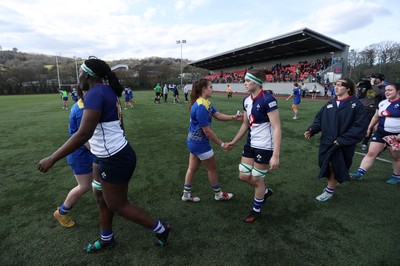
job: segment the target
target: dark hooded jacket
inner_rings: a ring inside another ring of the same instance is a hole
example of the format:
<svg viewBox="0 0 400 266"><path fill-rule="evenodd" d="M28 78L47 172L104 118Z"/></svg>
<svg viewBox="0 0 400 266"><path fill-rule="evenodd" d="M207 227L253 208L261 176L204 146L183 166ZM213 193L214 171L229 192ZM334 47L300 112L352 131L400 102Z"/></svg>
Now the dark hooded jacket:
<svg viewBox="0 0 400 266"><path fill-rule="evenodd" d="M351 166L356 144L361 141L364 137L369 123L365 109L362 103L355 97L351 96L342 100L338 108L337 106L336 99L332 99L325 104L317 114L313 123L309 128L313 136L321 131L319 154L319 160L320 172L318 177L328 177L328 171L330 163L333 168L335 179L340 183L349 179L349 170ZM333 144L336 139L340 145Z"/></svg>

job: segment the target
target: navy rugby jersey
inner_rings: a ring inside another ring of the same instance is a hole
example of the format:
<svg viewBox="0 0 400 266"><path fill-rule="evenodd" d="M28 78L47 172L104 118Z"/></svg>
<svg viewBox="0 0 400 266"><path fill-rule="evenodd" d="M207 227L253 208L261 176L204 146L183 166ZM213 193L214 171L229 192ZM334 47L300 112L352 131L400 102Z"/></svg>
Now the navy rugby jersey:
<svg viewBox="0 0 400 266"><path fill-rule="evenodd" d="M377 107L379 118L378 130L382 132L392 133L396 133L396 134L400 133L400 99L393 101L393 102L387 99L380 102Z"/></svg>
<svg viewBox="0 0 400 266"><path fill-rule="evenodd" d="M250 95L243 100L243 107L248 119L249 123L249 132L247 142L251 147L261 149L269 150L273 150L274 145L273 142L273 129L269 120L268 113L277 109L278 109L277 101L271 94L266 91L261 91L259 95L254 98Z"/></svg>
<svg viewBox="0 0 400 266"><path fill-rule="evenodd" d="M121 114L121 108L118 99L113 90L110 86L102 84L98 84L87 92L84 98L85 109L95 109L101 111L101 115L100 120L89 142L91 148L91 152L96 156L100 158L104 158L112 156L124 148L127 143L123 130L120 123Z"/></svg>

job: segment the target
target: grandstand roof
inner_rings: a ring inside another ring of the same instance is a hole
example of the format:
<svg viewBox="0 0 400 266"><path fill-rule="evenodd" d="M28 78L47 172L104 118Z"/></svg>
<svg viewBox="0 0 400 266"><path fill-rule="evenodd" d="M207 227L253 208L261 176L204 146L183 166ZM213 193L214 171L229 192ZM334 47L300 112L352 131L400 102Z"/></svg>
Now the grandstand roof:
<svg viewBox="0 0 400 266"><path fill-rule="evenodd" d="M299 30L239 48L189 63L191 65L210 70L219 69L236 66L251 65L255 63L273 61L277 61L282 59L302 56L319 53L328 53L338 51L347 51L349 46L345 44L307 28L304 28Z"/></svg>

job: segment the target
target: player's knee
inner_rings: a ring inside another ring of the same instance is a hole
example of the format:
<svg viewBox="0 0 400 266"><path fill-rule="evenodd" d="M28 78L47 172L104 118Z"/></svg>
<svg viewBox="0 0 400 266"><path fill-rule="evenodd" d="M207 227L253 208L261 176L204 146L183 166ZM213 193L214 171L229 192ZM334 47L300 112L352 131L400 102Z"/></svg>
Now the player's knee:
<svg viewBox="0 0 400 266"><path fill-rule="evenodd" d="M102 190L101 183L95 180L92 181L92 186L93 190L101 191Z"/></svg>
<svg viewBox="0 0 400 266"><path fill-rule="evenodd" d="M249 182L250 178L251 180L251 175L245 175L241 173L239 175L239 180L246 182Z"/></svg>
<svg viewBox="0 0 400 266"><path fill-rule="evenodd" d="M245 176L250 177L252 172L253 166L245 163L240 163L239 166L240 175L240 179L243 179L241 180L246 179ZM241 178L243 177L243 178L244 179Z"/></svg>
<svg viewBox="0 0 400 266"><path fill-rule="evenodd" d="M263 170L257 169L258 168L253 168L251 173L253 177L258 178L265 178L268 171L267 169Z"/></svg>
<svg viewBox="0 0 400 266"><path fill-rule="evenodd" d="M93 187L91 183L87 183L89 184L82 184L78 187L80 187L80 191L82 191L82 193L86 193L88 191Z"/></svg>

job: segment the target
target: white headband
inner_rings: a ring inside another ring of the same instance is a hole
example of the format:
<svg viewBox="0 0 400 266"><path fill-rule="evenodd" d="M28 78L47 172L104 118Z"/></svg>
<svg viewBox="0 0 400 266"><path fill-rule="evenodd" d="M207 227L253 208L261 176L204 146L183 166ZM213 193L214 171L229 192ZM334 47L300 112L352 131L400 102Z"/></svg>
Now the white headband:
<svg viewBox="0 0 400 266"><path fill-rule="evenodd" d="M80 68L89 74L89 75L99 79L102 79L96 75L92 70L85 65L85 63L83 63Z"/></svg>
<svg viewBox="0 0 400 266"><path fill-rule="evenodd" d="M253 75L249 73L246 73L245 78L247 78L256 83L262 86L262 81Z"/></svg>

